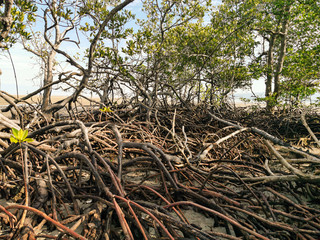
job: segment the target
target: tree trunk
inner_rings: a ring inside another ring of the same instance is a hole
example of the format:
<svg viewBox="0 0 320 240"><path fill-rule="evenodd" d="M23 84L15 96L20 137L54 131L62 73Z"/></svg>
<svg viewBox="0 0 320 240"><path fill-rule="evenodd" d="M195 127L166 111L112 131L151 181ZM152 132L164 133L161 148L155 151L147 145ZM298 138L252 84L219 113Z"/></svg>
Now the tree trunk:
<svg viewBox="0 0 320 240"><path fill-rule="evenodd" d="M280 94L280 76L283 68L286 51L287 45L287 38L289 23L289 19L292 6L288 5L285 10L284 13L284 18L282 22L281 33L281 39L279 53L279 57L277 63L276 70L274 76L274 92L273 94L275 98L274 100L277 102L277 100Z"/></svg>
<svg viewBox="0 0 320 240"><path fill-rule="evenodd" d="M46 64L45 63L46 67L45 71L43 84L44 86L53 82L53 73L54 63L56 52L53 50L49 52L48 58ZM52 87L49 87L45 89L44 90L42 102L42 106L41 107L43 112L45 112L48 108L48 107L51 103L51 97Z"/></svg>
<svg viewBox="0 0 320 240"><path fill-rule="evenodd" d="M270 98L272 94L272 86L273 70L273 66L274 60L273 56L274 52L274 46L275 40L276 38L274 34L271 34L269 41L269 46L267 64L267 76L265 84L266 88L265 93L265 97L267 98L266 102L267 106L267 110L271 110L273 105L271 100L270 99Z"/></svg>

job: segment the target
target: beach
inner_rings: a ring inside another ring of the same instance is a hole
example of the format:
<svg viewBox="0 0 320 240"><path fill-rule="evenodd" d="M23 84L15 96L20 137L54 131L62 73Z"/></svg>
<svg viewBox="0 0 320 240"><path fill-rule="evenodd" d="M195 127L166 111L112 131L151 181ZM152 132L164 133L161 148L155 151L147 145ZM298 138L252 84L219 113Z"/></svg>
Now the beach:
<svg viewBox="0 0 320 240"><path fill-rule="evenodd" d="M39 105L41 104L41 97L43 96L37 95L36 95L27 100L28 103ZM68 96L52 96L51 99L52 103L58 102L59 101L67 97ZM85 105L89 105L90 103L91 102L82 97L79 97L78 100L81 104ZM7 101L0 97L0 106L2 107L4 107L9 104L8 103ZM99 98L95 97L92 98L92 99L99 102L100 101ZM18 97L21 99L26 95L22 95ZM15 99L11 98L9 99L13 100ZM22 103L21 101L20 104ZM90 98L89 96L88 98Z"/></svg>

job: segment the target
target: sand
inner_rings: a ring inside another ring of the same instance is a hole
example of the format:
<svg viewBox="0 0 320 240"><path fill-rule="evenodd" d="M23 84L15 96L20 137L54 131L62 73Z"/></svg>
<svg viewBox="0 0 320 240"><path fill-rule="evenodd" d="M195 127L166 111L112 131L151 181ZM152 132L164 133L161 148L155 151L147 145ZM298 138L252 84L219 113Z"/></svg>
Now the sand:
<svg viewBox="0 0 320 240"><path fill-rule="evenodd" d="M40 104L41 102L41 96L39 95L36 95L26 101L33 104ZM67 97L68 96L52 96L51 99L53 103L54 103ZM87 105L91 104L90 103L89 101L81 97L78 99L82 104ZM0 97L0 106L6 106L8 104L4 99ZM99 103L99 98L95 97L91 99L95 100L93 101L98 101ZM21 98L25 96L26 95L21 95L23 96L18 96Z"/></svg>

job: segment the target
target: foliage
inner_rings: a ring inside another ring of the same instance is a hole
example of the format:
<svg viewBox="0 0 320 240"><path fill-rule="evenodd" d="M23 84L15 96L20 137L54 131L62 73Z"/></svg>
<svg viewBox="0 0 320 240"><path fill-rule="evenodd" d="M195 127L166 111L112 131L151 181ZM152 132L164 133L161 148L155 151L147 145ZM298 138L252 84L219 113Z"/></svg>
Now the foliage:
<svg viewBox="0 0 320 240"><path fill-rule="evenodd" d="M133 28L125 26L136 17L130 11L125 9L123 11L117 12L113 18L108 23L105 29L102 31L101 36L98 40L95 51L93 55L94 60L93 67L94 77L91 78L88 85L94 91L100 95L103 103L105 98L109 91L113 91L116 86L115 81L115 77L121 69L121 67L125 60L120 50L119 45L123 44L125 40L130 37L133 32ZM89 1L81 7L79 13L84 16L91 16L90 18L86 17L80 27L79 30L86 35L89 41L91 42L99 30L99 27L109 13L109 9L112 4L111 2L103 1L97 1L94 3ZM87 57L91 49L88 48L85 53Z"/></svg>
<svg viewBox="0 0 320 240"><path fill-rule="evenodd" d="M118 1L73 1L57 0L44 3L40 1L15 1L11 12L13 17L11 32L5 40L14 43L18 35L31 39L30 31L25 27L26 19L33 21L37 6L41 6L45 16L36 19L45 22L44 36L47 44L40 52L39 56L53 56L47 60L52 62L56 53L65 57L68 63L77 70L71 73L57 71L53 74L54 64L44 64L47 71L44 77L44 85L52 83L57 76L76 91L71 101L61 101L65 104L76 99L82 89L87 88L97 93L105 105L112 104L118 94L125 102L129 96L150 109L160 104L177 103L187 104L203 101L210 104L223 104L232 93L238 89L250 88L255 80L265 80L265 97L259 100L266 101L268 109L287 101L300 102L319 90L319 49L320 7L315 0L302 1L294 0L258 0L248 1L224 0L218 6L210 0L166 0L158 1L146 0L142 1L142 14L135 17L136 9L123 9ZM72 57L66 44L82 45L87 43L87 48L80 47L77 54L84 58ZM123 1L125 7L131 1Z"/></svg>
<svg viewBox="0 0 320 240"><path fill-rule="evenodd" d="M250 66L252 72L255 79L265 78L266 86L265 100L270 107L283 103L282 100L288 101L290 99L301 102L312 94L317 91L319 75L318 73L319 63L318 59L319 53L319 37L317 33L320 27L319 23L319 7L314 0L301 2L294 0L287 1L279 0L269 0L265 1L256 1L254 21L250 27L252 32L256 33L256 38L261 40L258 46L257 44L256 54L252 56Z"/></svg>
<svg viewBox="0 0 320 240"><path fill-rule="evenodd" d="M99 109L99 110L104 113L109 113L113 112L110 107L103 107L105 108Z"/></svg>
<svg viewBox="0 0 320 240"><path fill-rule="evenodd" d="M37 12L38 8L34 1L21 0L11 1L8 0L5 4L0 4L0 28L1 32L0 39L1 47L7 48L11 46L12 44L16 43L19 38L22 37L28 40L31 38L31 33L26 30L26 25L31 23L35 21L35 13Z"/></svg>
<svg viewBox="0 0 320 240"><path fill-rule="evenodd" d="M223 20L226 9L213 7L211 1L178 1L173 3L166 1L157 4L150 1L145 1L144 6L148 19L138 21L140 28L123 51L133 59L142 59L137 70L143 80L141 85L145 85L154 99L157 93L170 92L175 89L174 94L185 101L190 101L197 95L198 101L208 95L210 99L219 95L225 96L235 89L250 86L250 73L245 67L245 59L251 52L253 41L249 36L243 44L237 36L229 37L242 29L245 22Z"/></svg>
<svg viewBox="0 0 320 240"><path fill-rule="evenodd" d="M28 130L24 130L22 129L18 130L14 128L12 128L12 134L14 134L10 137L10 141L13 143L19 143L19 144L23 142L31 142L34 140L31 138L27 138L28 134Z"/></svg>

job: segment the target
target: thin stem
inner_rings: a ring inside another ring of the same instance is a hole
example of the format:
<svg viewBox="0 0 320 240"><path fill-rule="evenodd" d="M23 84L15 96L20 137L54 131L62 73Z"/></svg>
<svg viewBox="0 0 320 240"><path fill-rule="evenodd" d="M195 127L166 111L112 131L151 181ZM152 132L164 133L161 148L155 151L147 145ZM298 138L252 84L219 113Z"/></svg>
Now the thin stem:
<svg viewBox="0 0 320 240"><path fill-rule="evenodd" d="M18 84L18 80L17 78L15 66L10 52L8 48L7 50L8 54L11 62L15 78L16 86L16 93L18 99L19 97Z"/></svg>
<svg viewBox="0 0 320 240"><path fill-rule="evenodd" d="M27 156L27 147L25 147L25 151L23 153L22 148L21 142L20 144L20 148L22 159L23 176L24 180L25 196L25 206L28 207L29 203L29 193L28 184L29 186L28 177L28 173ZM20 221L19 228L23 227L27 212L27 210L24 210Z"/></svg>

